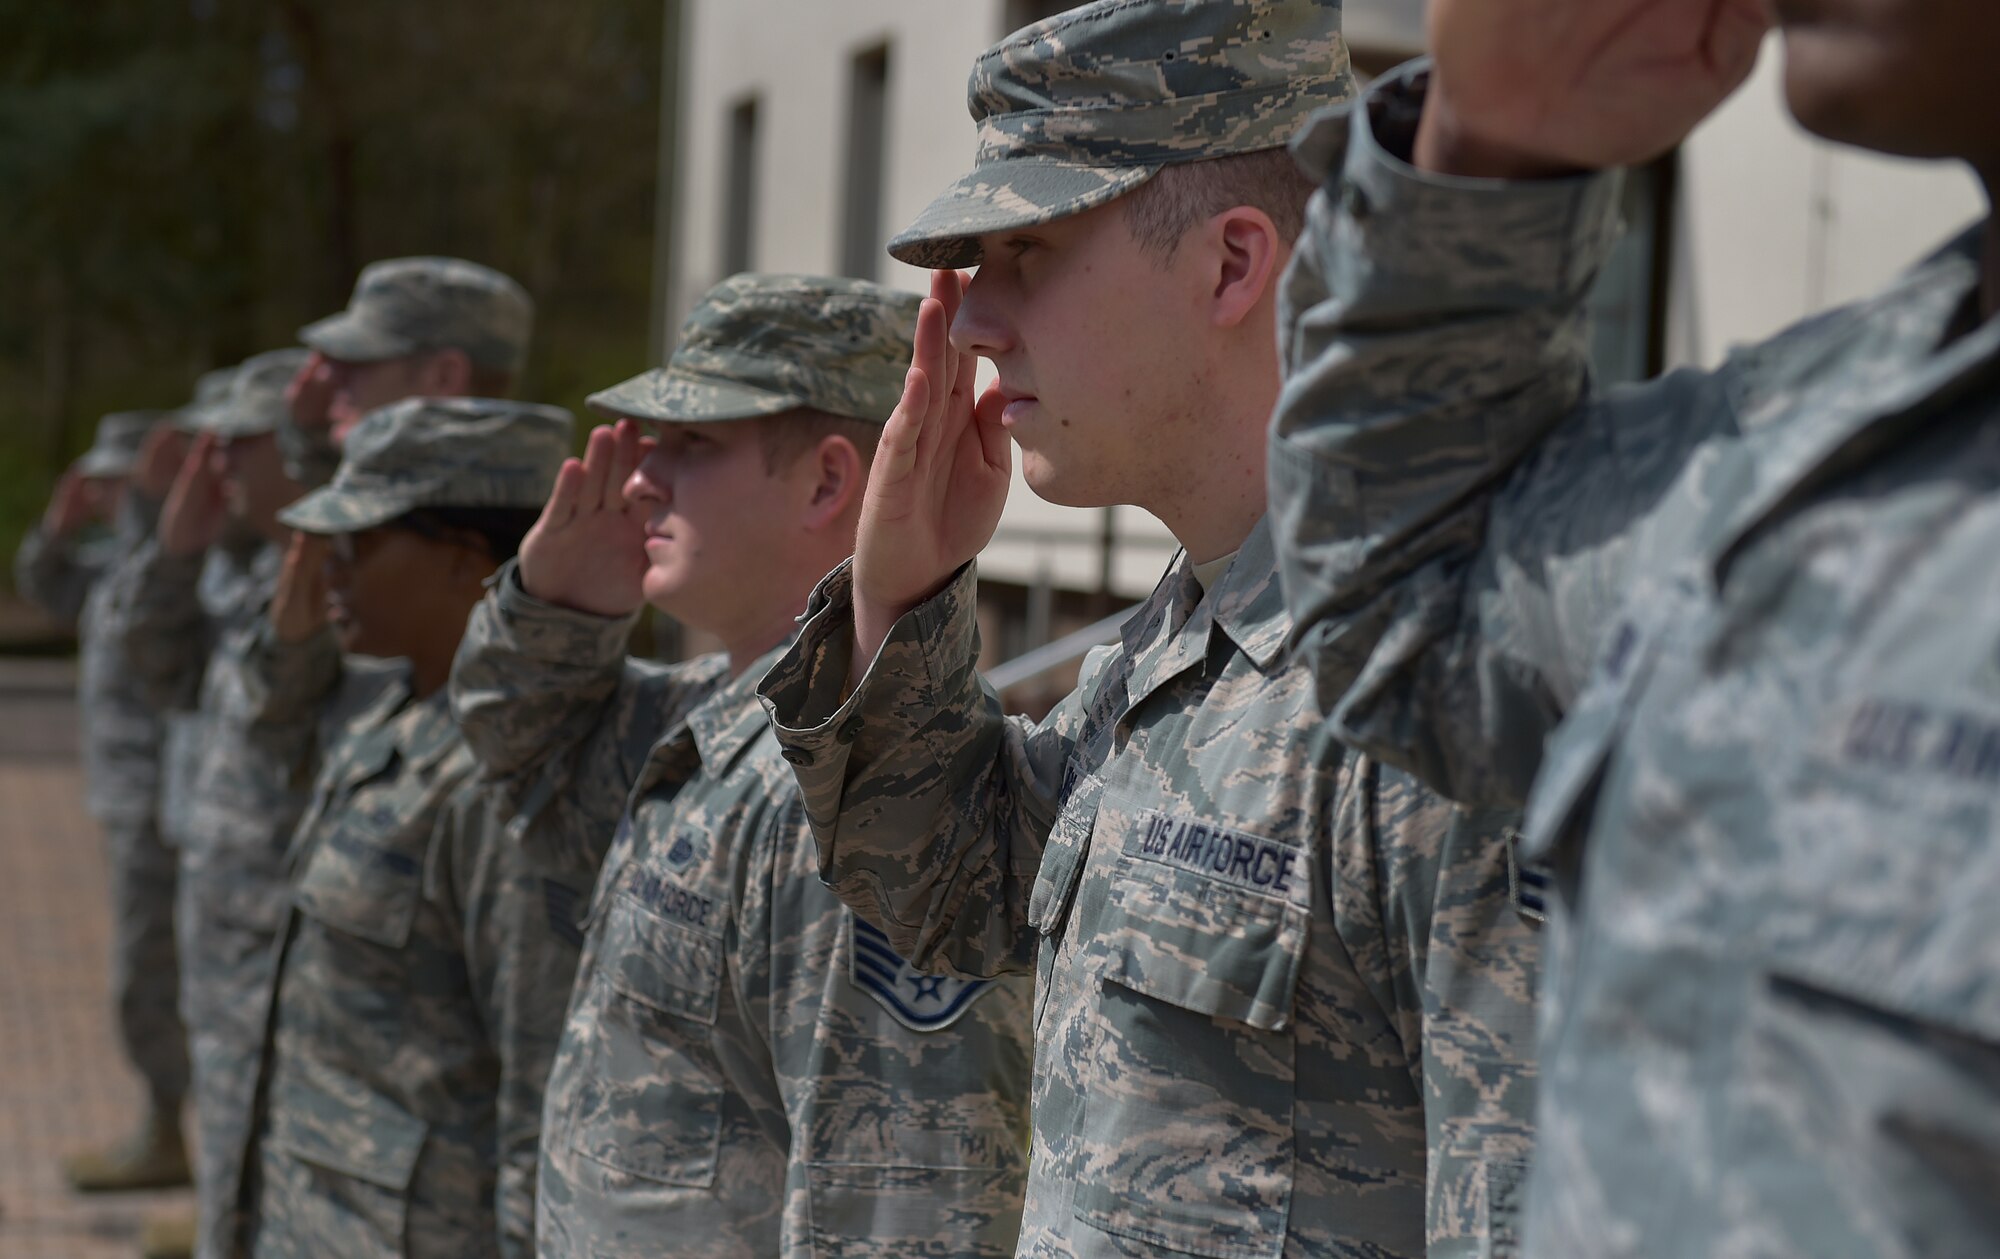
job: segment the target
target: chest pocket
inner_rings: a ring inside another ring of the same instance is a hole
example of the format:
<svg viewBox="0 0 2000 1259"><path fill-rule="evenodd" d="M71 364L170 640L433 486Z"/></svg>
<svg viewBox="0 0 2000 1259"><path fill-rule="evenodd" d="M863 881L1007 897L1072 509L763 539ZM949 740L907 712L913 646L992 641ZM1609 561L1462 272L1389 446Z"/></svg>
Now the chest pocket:
<svg viewBox="0 0 2000 1259"><path fill-rule="evenodd" d="M321 1252L365 1259L406 1255L406 1208L427 1131L422 1122L367 1086L308 1059L276 1083L270 1103L267 1179L276 1181L262 1197L270 1205L265 1229L320 1248Z"/></svg>
<svg viewBox="0 0 2000 1259"><path fill-rule="evenodd" d="M427 814L414 783L406 801L393 783L373 782L395 761L394 747L384 744L350 771L347 781L364 785L344 789L315 808L319 838L302 856L303 863L294 881L293 904L308 917L342 933L393 951L407 946L420 897L424 854L428 841Z"/></svg>
<svg viewBox="0 0 2000 1259"><path fill-rule="evenodd" d="M661 904L684 922L651 909L628 887L614 892L604 904L591 979L600 1011L588 1040L569 1113L570 1147L575 1153L621 1172L670 1185L706 1188L714 1183L721 1131L724 1080L712 1040L720 995L723 961L721 936L688 924L695 920L718 929L721 905L668 885L659 885ZM633 877L643 883L650 878L643 870Z"/></svg>
<svg viewBox="0 0 2000 1259"><path fill-rule="evenodd" d="M1100 971L1101 1055L1104 1064L1084 1102L1075 1213L1091 1227L1167 1252L1238 1259L1279 1255L1284 1243L1294 1181L1295 1046L1292 1033L1294 999L1310 931L1311 854L1269 838L1218 831L1198 838L1162 833L1173 821L1155 816L1135 827L1115 861L1100 929L1092 933ZM1141 854L1151 846L1186 863L1173 865Z"/></svg>

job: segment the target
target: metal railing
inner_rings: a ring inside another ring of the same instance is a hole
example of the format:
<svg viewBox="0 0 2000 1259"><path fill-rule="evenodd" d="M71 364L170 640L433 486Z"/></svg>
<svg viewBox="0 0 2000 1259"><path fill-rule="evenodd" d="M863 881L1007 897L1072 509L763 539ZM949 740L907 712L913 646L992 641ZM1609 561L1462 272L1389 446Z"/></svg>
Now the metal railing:
<svg viewBox="0 0 2000 1259"><path fill-rule="evenodd" d="M986 678L995 690L1004 692L1081 658L1094 648L1117 641L1122 626L1140 605L1135 604L1097 622L1024 653L987 671Z"/></svg>

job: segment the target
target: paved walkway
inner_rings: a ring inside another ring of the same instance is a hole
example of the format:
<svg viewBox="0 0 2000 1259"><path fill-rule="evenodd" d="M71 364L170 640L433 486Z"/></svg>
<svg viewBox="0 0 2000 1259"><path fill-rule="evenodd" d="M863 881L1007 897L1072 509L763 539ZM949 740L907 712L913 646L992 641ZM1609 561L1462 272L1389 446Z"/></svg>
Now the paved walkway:
<svg viewBox="0 0 2000 1259"><path fill-rule="evenodd" d="M136 1237L150 1215L191 1202L185 1192L86 1198L68 1192L58 1165L64 1153L122 1137L141 1093L136 1079L124 1068L112 1034L106 984L109 919L101 847L96 829L83 810L76 744L73 668L68 662L0 659L0 1259L124 1259L137 1253Z"/></svg>

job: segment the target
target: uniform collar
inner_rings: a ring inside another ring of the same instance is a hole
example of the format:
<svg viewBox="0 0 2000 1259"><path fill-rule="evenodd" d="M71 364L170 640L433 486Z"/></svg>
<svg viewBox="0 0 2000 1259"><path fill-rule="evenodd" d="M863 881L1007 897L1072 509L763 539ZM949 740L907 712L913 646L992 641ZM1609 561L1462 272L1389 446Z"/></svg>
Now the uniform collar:
<svg viewBox="0 0 2000 1259"><path fill-rule="evenodd" d="M411 705L407 711L396 719L397 743L414 772L425 772L463 742L450 710L448 688L440 688L438 692ZM406 682L402 690L406 696L410 693Z"/></svg>
<svg viewBox="0 0 2000 1259"><path fill-rule="evenodd" d="M1980 282L1980 228L1974 228L1918 265L1887 291L1849 311L1840 326L1794 352L1775 355L1742 417L1745 430L1770 434L1754 465L1754 482L1729 514L1712 552L1715 577L1720 578L1742 543L1767 519L1824 475L1838 474L1863 447L1885 447L1927 424L1977 377L1991 375L2000 359L2000 319L1991 319L1947 346L1944 342L1966 301L1976 299Z"/></svg>
<svg viewBox="0 0 2000 1259"><path fill-rule="evenodd" d="M757 689L763 678L792 645L789 639L762 656L687 716L687 727L697 747L705 773L712 777L723 774L747 745L769 726L768 718L757 697Z"/></svg>
<svg viewBox="0 0 2000 1259"><path fill-rule="evenodd" d="M1194 575L1192 563L1184 551L1141 609L1127 620L1121 634L1126 654L1133 663L1128 685L1129 703L1134 706L1172 679L1204 659L1217 629L1263 673L1279 662L1292 624L1279 589L1274 546L1267 520L1259 520L1229 566L1205 594Z"/></svg>

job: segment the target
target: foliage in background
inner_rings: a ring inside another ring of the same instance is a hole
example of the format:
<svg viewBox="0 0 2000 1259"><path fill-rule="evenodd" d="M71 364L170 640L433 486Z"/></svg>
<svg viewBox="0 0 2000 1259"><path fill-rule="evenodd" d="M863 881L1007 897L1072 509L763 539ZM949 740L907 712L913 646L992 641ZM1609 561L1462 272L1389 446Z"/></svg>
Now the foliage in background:
<svg viewBox="0 0 2000 1259"><path fill-rule="evenodd" d="M201 370L294 341L296 328L343 305L357 269L373 258L425 253L456 254L499 267L522 280L539 302L536 341L522 395L580 409L583 394L646 367L661 54L661 0L94 0L86 5L0 0L0 350L0 560L39 512L51 482L107 410L179 404Z"/></svg>

